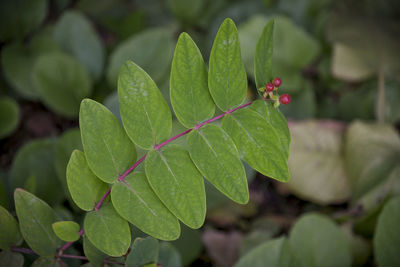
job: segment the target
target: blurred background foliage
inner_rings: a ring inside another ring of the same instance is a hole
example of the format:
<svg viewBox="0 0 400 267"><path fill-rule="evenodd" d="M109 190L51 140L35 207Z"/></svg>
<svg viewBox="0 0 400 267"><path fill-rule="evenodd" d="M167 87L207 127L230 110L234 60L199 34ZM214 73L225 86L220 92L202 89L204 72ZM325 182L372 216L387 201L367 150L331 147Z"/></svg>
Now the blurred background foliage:
<svg viewBox="0 0 400 267"><path fill-rule="evenodd" d="M119 118L118 98L116 92L119 69L126 60L131 59L147 71L169 101L169 74L174 49L179 33L186 30L195 40L207 62L214 37L221 22L227 17L233 18L238 27L243 59L249 78L248 98L253 99L255 95L253 56L257 39L268 20L275 19L273 66L274 75L283 78L282 92L292 94L292 104L280 107L289 120L292 138L290 157L291 182L284 184L265 178L248 168L247 173L251 195L249 204L242 206L236 205L206 183L208 212L205 226L199 230L184 228L180 240L161 244L160 257L167 266L191 265L196 266L258 266L278 266L290 264L289 253L299 266L350 266L399 266L400 240L390 240L392 234L399 236L399 213L389 216L399 206L400 182L400 2L395 0L140 0L4 0L0 2L0 53L1 61L0 84L0 204L10 211L14 210L11 196L15 187L22 187L38 196L55 208L60 218L82 222L83 213L72 202L65 183L65 168L73 149L82 149L77 118L80 101L86 96L102 102ZM173 136L184 128L174 120ZM137 229L133 229L133 237L144 236ZM69 261L70 266L79 266L80 261ZM393 245L390 250L383 249L388 243ZM390 236L384 231L394 227ZM70 253L80 253L75 249L70 249Z"/></svg>

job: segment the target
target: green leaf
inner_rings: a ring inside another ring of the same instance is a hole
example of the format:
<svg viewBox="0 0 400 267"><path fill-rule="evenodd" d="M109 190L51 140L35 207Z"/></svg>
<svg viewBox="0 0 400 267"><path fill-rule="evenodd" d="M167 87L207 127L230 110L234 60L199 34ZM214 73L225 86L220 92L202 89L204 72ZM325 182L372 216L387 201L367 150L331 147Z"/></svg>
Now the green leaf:
<svg viewBox="0 0 400 267"><path fill-rule="evenodd" d="M31 266L32 267L62 267L66 265L63 263L61 263L61 259L52 257L41 257L37 259L36 259Z"/></svg>
<svg viewBox="0 0 400 267"><path fill-rule="evenodd" d="M66 11L56 24L54 31L54 38L65 51L79 60L87 69L95 80L99 79L102 73L104 62L105 51L104 50L103 44L89 20L82 14L76 11Z"/></svg>
<svg viewBox="0 0 400 267"><path fill-rule="evenodd" d="M105 203L99 210L88 212L85 217L84 224L85 233L92 244L101 251L111 256L116 257L124 255L130 246L131 240L130 230L128 222L121 218L114 209L111 203Z"/></svg>
<svg viewBox="0 0 400 267"><path fill-rule="evenodd" d="M2 48L1 55L1 62L5 77L10 86L18 92L22 97L29 99L36 99L39 97L39 93L34 83L32 70L38 58L41 54L59 50L57 46L47 35L36 35L29 44L23 44L18 42L9 44Z"/></svg>
<svg viewBox="0 0 400 267"><path fill-rule="evenodd" d="M189 154L183 147L175 145L170 145L157 150L153 150L148 153L145 162L146 175L152 188L159 198L172 213L185 224L192 228L200 228L204 222L206 210L205 199L205 192L203 179L201 175L194 165L190 158Z"/></svg>
<svg viewBox="0 0 400 267"><path fill-rule="evenodd" d="M78 114L80 101L90 94L92 88L90 76L84 67L76 60L70 56L57 52L59 53L48 53L39 57L36 62L33 69L33 79L36 87L40 94L42 100L49 108L60 114L69 118L73 118Z"/></svg>
<svg viewBox="0 0 400 267"><path fill-rule="evenodd" d="M73 150L78 149L83 150L80 133L80 130L77 128L65 131L57 141L55 145L55 159L54 164L57 175L65 191L65 195L70 199L70 194L68 191L66 176L66 172L67 166Z"/></svg>
<svg viewBox="0 0 400 267"><path fill-rule="evenodd" d="M228 197L237 202L243 204L247 203L249 199L249 195L247 181L245 171L242 163L240 159L239 153L233 141L226 132L217 126L209 124L197 130L190 132L187 138L187 142L191 158L203 176Z"/></svg>
<svg viewBox="0 0 400 267"><path fill-rule="evenodd" d="M172 65L170 81L170 86L171 104L179 121L187 128L192 128L197 124L212 117L215 110L215 105L208 91L207 76L207 69L199 49L187 33L182 33L179 38L176 47Z"/></svg>
<svg viewBox="0 0 400 267"><path fill-rule="evenodd" d="M16 189L14 193L15 206L20 225L20 229L25 241L34 252L41 256L52 256L56 254L56 251L63 243L54 233L51 226L57 219L57 215L47 203L28 192L21 189Z"/></svg>
<svg viewBox="0 0 400 267"><path fill-rule="evenodd" d="M164 240L174 240L178 238L180 234L180 228L179 223L175 216L166 208L151 188L144 173L135 173L127 176L123 181L115 183L112 188L111 195L112 202L117 212L125 219L136 226L142 231L159 239Z"/></svg>
<svg viewBox="0 0 400 267"><path fill-rule="evenodd" d="M204 0L167 0L166 2L168 7L174 16L183 22L187 24L194 24L198 23L198 20L203 13L205 8L208 4L212 4Z"/></svg>
<svg viewBox="0 0 400 267"><path fill-rule="evenodd" d="M82 100L79 116L80 125L83 145L88 165L99 178L108 183L113 183L136 161L136 150L134 145L129 139L121 125L114 115L105 107L99 103L89 99Z"/></svg>
<svg viewBox="0 0 400 267"><path fill-rule="evenodd" d="M80 237L79 233L80 229L80 225L75 222L71 221L60 221L53 223L52 226L54 232L61 240L69 242L73 242L79 239Z"/></svg>
<svg viewBox="0 0 400 267"><path fill-rule="evenodd" d="M241 104L244 100L246 96L247 86L247 81L246 72L241 57L240 47L238 35L236 27L234 23L231 19L225 19L219 29L214 41L211 52L209 63L209 73L208 82L210 93L216 104L222 111L226 111Z"/></svg>
<svg viewBox="0 0 400 267"><path fill-rule="evenodd" d="M110 57L110 62L107 71L107 78L108 82L112 88L116 88L117 82L121 67L124 65L127 60L131 60L143 68L156 82L160 82L168 72L173 54L174 43L172 38L173 34L171 29L163 27L156 28L151 28L134 35L130 38L119 45L113 52Z"/></svg>
<svg viewBox="0 0 400 267"><path fill-rule="evenodd" d="M266 176L285 182L289 180L289 173L287 159L288 153L284 150L283 150L277 133L272 125L266 122L264 118L255 111L247 109L242 109L235 112L224 117L222 124L223 129L229 134L234 141L242 157L250 166Z"/></svg>
<svg viewBox="0 0 400 267"><path fill-rule="evenodd" d="M272 66L273 44L273 40L274 22L272 19L264 28L262 33L258 40L255 51L254 58L254 75L257 88L263 88L268 82L272 81L273 77L272 72Z"/></svg>
<svg viewBox="0 0 400 267"><path fill-rule="evenodd" d="M172 124L171 113L168 105L152 79L147 73L133 62L127 61L121 69L118 84L118 91L121 116L124 127L132 141L139 146L146 149L150 149L155 145L165 140L170 135Z"/></svg>
<svg viewBox="0 0 400 267"><path fill-rule="evenodd" d="M16 128L18 126L20 113L18 104L15 100L9 97L2 97L0 100L0 139L6 137L13 132Z"/></svg>
<svg viewBox="0 0 400 267"><path fill-rule="evenodd" d="M30 192L36 195L43 200L52 204L60 203L66 197L60 191L61 186L54 168L54 142L50 139L43 139L29 142L20 149L14 159L10 175L10 189L13 190L18 187L26 188L27 189L29 182L33 182L34 186L29 188L34 189L34 190Z"/></svg>
<svg viewBox="0 0 400 267"><path fill-rule="evenodd" d="M108 189L108 185L96 177L88 166L85 155L82 151L74 150L67 166L66 175L67 182L68 188L72 198L78 207L86 211L91 211Z"/></svg>
<svg viewBox="0 0 400 267"><path fill-rule="evenodd" d="M20 233L18 224L14 217L7 211L4 207L0 206L0 249L5 250L9 248L13 245L16 245L21 239L21 235Z"/></svg>
<svg viewBox="0 0 400 267"><path fill-rule="evenodd" d="M390 200L384 207L379 217L374 236L373 241L375 256L378 266L382 267L399 266L400 264L400 257L398 251L399 246L400 248L400 229L399 225L400 217L400 197L397 197Z"/></svg>
<svg viewBox="0 0 400 267"><path fill-rule="evenodd" d="M351 195L351 190L345 168L343 149L343 137L345 130L344 124L332 121L310 121L294 122L291 125L291 133L292 137L291 154L289 158L289 168L292 175L291 179L288 185L292 193L301 198L307 200L323 205L338 203L342 203L349 199Z"/></svg>
<svg viewBox="0 0 400 267"><path fill-rule="evenodd" d="M91 264L96 267L103 267L104 263L104 259L108 256L102 252L95 247L89 240L85 235L83 238L83 248L85 256L86 256Z"/></svg>
<svg viewBox="0 0 400 267"><path fill-rule="evenodd" d="M273 103L267 101L257 100L249 107L253 110L260 114L268 123L272 125L277 134L281 144L284 152L289 153L290 143L291 137L290 139L290 134L287 121L284 115L278 109L273 106Z"/></svg>
<svg viewBox="0 0 400 267"><path fill-rule="evenodd" d="M125 264L129 267L141 267L147 264L156 263L158 262L159 247L158 240L151 237L143 238L138 238L135 240L131 250L128 256Z"/></svg>
<svg viewBox="0 0 400 267"><path fill-rule="evenodd" d="M167 242L161 242L159 245L159 257L158 262L164 267L183 267L182 262L180 254L174 246Z"/></svg>
<svg viewBox="0 0 400 267"><path fill-rule="evenodd" d="M22 267L24 266L24 257L22 254L18 253L11 252L10 250L4 250L0 252L0 265L3 266Z"/></svg>
<svg viewBox="0 0 400 267"><path fill-rule="evenodd" d="M241 257L234 267L245 267L250 266L254 267L273 266L277 267L290 266L283 262L283 255L291 252L285 249L285 245L289 241L284 237L269 240L256 247L250 251L243 257Z"/></svg>
<svg viewBox="0 0 400 267"><path fill-rule="evenodd" d="M293 256L293 260L296 264L296 266L303 267L324 266L328 267L333 266L343 267L350 266L352 261L350 247L345 234L335 225L333 221L322 215L314 214L305 214L296 222L291 231L289 241Z"/></svg>
<svg viewBox="0 0 400 267"><path fill-rule="evenodd" d="M400 154L400 137L394 128L390 125L378 124L368 124L357 121L351 124L348 129L346 135L345 157L346 168L353 193L353 202L363 205L364 209L368 210L378 205L383 197L392 194L399 194L400 176L400 168L398 161Z"/></svg>
<svg viewBox="0 0 400 267"><path fill-rule="evenodd" d="M35 29L42 23L46 16L48 7L47 6L47 1L45 0L30 1L30 0L13 0L9 1L0 1L0 25L2 25L0 29L0 40L4 41L13 38L22 38L28 33Z"/></svg>

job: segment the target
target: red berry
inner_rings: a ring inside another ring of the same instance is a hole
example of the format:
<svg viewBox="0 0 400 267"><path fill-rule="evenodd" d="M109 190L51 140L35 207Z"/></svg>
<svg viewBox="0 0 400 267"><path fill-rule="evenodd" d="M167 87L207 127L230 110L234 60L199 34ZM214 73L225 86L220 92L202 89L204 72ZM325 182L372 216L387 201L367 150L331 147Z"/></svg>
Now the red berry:
<svg viewBox="0 0 400 267"><path fill-rule="evenodd" d="M277 87L278 87L282 84L282 80L278 77L276 77L275 79L274 77L273 84Z"/></svg>
<svg viewBox="0 0 400 267"><path fill-rule="evenodd" d="M274 85L270 82L269 81L266 85L266 91L268 92L272 92L274 89Z"/></svg>
<svg viewBox="0 0 400 267"><path fill-rule="evenodd" d="M285 105L290 103L291 101L291 96L288 94L284 94L280 96L279 101L280 103Z"/></svg>

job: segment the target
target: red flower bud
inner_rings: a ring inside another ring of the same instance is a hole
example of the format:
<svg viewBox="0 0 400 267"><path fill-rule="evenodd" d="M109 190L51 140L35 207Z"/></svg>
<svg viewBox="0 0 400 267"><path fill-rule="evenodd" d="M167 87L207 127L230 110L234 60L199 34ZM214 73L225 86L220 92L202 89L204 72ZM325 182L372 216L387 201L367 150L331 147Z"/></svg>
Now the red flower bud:
<svg viewBox="0 0 400 267"><path fill-rule="evenodd" d="M284 94L280 96L279 101L280 103L285 105L290 103L291 101L291 96L288 94Z"/></svg>
<svg viewBox="0 0 400 267"><path fill-rule="evenodd" d="M272 92L274 89L274 85L270 82L269 81L266 85L266 91L268 92Z"/></svg>
<svg viewBox="0 0 400 267"><path fill-rule="evenodd" d="M275 77L277 78L274 78L273 83L275 87L279 87L282 83L282 81L279 77Z"/></svg>

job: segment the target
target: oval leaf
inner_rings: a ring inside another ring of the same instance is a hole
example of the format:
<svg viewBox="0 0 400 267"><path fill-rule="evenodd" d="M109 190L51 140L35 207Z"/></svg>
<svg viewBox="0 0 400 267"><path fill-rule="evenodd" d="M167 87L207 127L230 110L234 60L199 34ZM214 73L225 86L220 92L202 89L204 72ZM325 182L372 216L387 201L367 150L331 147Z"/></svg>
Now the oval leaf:
<svg viewBox="0 0 400 267"><path fill-rule="evenodd" d="M4 97L0 99L0 139L4 138L10 134L15 130L18 125L19 121L19 116L20 112L19 107L17 103L14 99L8 97Z"/></svg>
<svg viewBox="0 0 400 267"><path fill-rule="evenodd" d="M10 176L10 183L12 190L19 187L27 189L45 201L54 204L60 203L65 198L64 194L60 193L60 188L62 188L54 168L54 141L51 139L43 139L29 142L20 149L14 159Z"/></svg>
<svg viewBox="0 0 400 267"><path fill-rule="evenodd" d="M226 111L241 104L246 97L247 83L247 78L245 69L241 58L240 45L237 30L234 22L230 19L225 19L219 29L214 41L211 52L209 63L209 72L208 83L210 92L215 103L221 110Z"/></svg>
<svg viewBox="0 0 400 267"><path fill-rule="evenodd" d="M158 240L151 237L145 238L138 238L135 240L130 253L129 254L126 261L126 266L131 267L140 267L144 266L148 264L152 264L157 263L158 259L159 249L159 244Z"/></svg>
<svg viewBox="0 0 400 267"><path fill-rule="evenodd" d="M192 228L198 228L203 224L205 217L205 192L203 178L192 162L188 153L184 148L176 145L171 145L157 150L153 150L148 153L145 162L145 168L147 177L152 188L160 199L175 216L185 224Z"/></svg>
<svg viewBox="0 0 400 267"><path fill-rule="evenodd" d="M167 242L161 242L159 245L159 258L158 262L164 267L182 267L182 260L180 255L177 249L171 244Z"/></svg>
<svg viewBox="0 0 400 267"><path fill-rule="evenodd" d="M52 227L54 232L60 239L64 241L71 242L78 240L80 237L79 233L80 229L80 225L75 222L71 221L60 221L52 224Z"/></svg>
<svg viewBox="0 0 400 267"><path fill-rule="evenodd" d="M66 11L56 24L54 30L54 38L65 51L78 59L89 71L93 78L97 80L101 75L104 63L104 53L105 55L103 44L89 20L82 14L76 11Z"/></svg>
<svg viewBox="0 0 400 267"><path fill-rule="evenodd" d="M124 255L130 246L131 240L130 228L128 222L121 218L114 209L111 203L105 203L99 210L88 212L84 221L84 225L85 233L92 244L101 251L111 256L116 257Z"/></svg>
<svg viewBox="0 0 400 267"><path fill-rule="evenodd" d="M18 224L14 217L7 211L4 207L0 206L0 249L5 250L6 250L12 246L12 245L16 245L21 239L21 235L20 233Z"/></svg>
<svg viewBox="0 0 400 267"><path fill-rule="evenodd" d="M83 152L75 150L72 154L68 164L66 173L67 181L68 188L72 198L78 207L86 211L92 210L96 204L106 192L108 189L108 185L96 177L90 169L87 163L86 158Z"/></svg>
<svg viewBox="0 0 400 267"><path fill-rule="evenodd" d="M342 203L350 197L351 193L350 187L345 169L343 158L342 144L343 144L344 125L338 122L330 121L316 122L318 121L304 121L300 122L294 122L290 125L292 138L291 155L289 159L289 167L293 176L288 184L288 186L293 193L299 197L322 205L337 203Z"/></svg>
<svg viewBox="0 0 400 267"><path fill-rule="evenodd" d="M324 216L316 214L306 214L297 220L290 233L289 243L291 248L293 259L297 266L302 267L311 267L324 266L329 267L340 266L342 267L351 266L351 253L349 244L345 235L334 223L333 221Z"/></svg>
<svg viewBox="0 0 400 267"><path fill-rule="evenodd" d="M154 82L147 73L133 62L127 61L121 69L118 84L118 90L121 118L128 135L134 143L143 148L150 149L156 144L158 144L167 138L171 132L172 122L171 112L164 98Z"/></svg>
<svg viewBox="0 0 400 267"><path fill-rule="evenodd" d="M123 181L114 184L112 188L111 195L112 202L117 212L124 218L144 232L157 238L163 240L174 240L178 238L180 234L180 226L178 221L174 215L165 207L151 188L144 173L136 173L128 175Z"/></svg>
<svg viewBox="0 0 400 267"><path fill-rule="evenodd" d="M288 153L283 150L278 136L272 125L267 123L264 118L253 110L245 109L235 111L235 112L224 117L222 124L223 129L231 136L244 159L250 166L264 175L285 182L289 180L289 175L287 159Z"/></svg>
<svg viewBox="0 0 400 267"><path fill-rule="evenodd" d="M285 117L278 109L273 106L273 103L261 100L257 100L253 102L250 108L260 114L267 122L273 126L280 140L281 145L284 152L289 153L290 143L290 134L288 125L287 121Z"/></svg>
<svg viewBox="0 0 400 267"><path fill-rule="evenodd" d="M384 207L380 215L379 216L373 241L376 259L378 266L383 267L400 266L400 257L399 253L400 241L400 230L399 226L400 216L400 197L397 197L390 200Z"/></svg>
<svg viewBox="0 0 400 267"><path fill-rule="evenodd" d="M170 86L171 104L178 119L185 127L190 128L194 127L197 124L212 117L215 110L215 106L208 90L207 77L207 70L201 54L197 46L187 33L182 33L179 38L176 47L172 65L170 81Z"/></svg>
<svg viewBox="0 0 400 267"><path fill-rule="evenodd" d="M247 181L245 171L236 147L233 141L226 132L217 126L209 124L197 130L192 131L187 138L187 142L191 158L197 167L204 176L208 180L224 194L236 202L243 204L247 203L249 199L249 195Z"/></svg>
<svg viewBox="0 0 400 267"><path fill-rule="evenodd" d="M20 225L20 229L25 241L31 249L41 256L51 256L56 254L56 250L62 245L62 242L54 233L51 226L57 219L57 215L48 204L28 192L21 189L16 189L14 193L15 206Z"/></svg>
<svg viewBox="0 0 400 267"><path fill-rule="evenodd" d="M262 33L258 40L255 51L254 60L254 72L255 80L257 88L263 88L267 83L272 81L273 78L272 69L273 41L273 37L274 21L271 20L264 28Z"/></svg>
<svg viewBox="0 0 400 267"><path fill-rule="evenodd" d="M89 99L84 99L81 104L79 119L83 145L88 165L99 178L108 183L114 183L123 172L129 168L132 163L136 160L136 152L135 147L126 134L116 117L105 107L99 103Z"/></svg>

